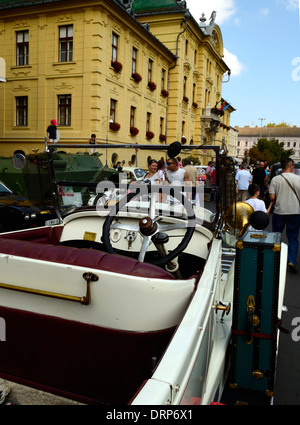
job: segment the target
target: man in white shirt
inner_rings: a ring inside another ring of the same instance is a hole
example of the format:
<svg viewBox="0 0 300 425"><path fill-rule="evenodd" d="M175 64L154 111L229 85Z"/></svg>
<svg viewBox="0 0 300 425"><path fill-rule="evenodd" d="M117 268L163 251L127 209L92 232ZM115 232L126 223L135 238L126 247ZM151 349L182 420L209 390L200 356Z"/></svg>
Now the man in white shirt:
<svg viewBox="0 0 300 425"><path fill-rule="evenodd" d="M288 241L288 269L295 274L297 271L296 265L297 261L298 249L299 244L298 240L300 225L300 176L293 174L294 162L291 158L286 158L281 162L282 170L283 170L282 174L274 177L271 181L269 192L270 200L276 202L272 219L273 231L282 233L286 226L286 234Z"/></svg>
<svg viewBox="0 0 300 425"><path fill-rule="evenodd" d="M250 173L247 169L245 164L242 164L241 167L240 171L236 174L236 186L237 184L236 191L236 202L240 201L244 202L247 200L248 196L248 191L249 183L251 182L252 178L251 174Z"/></svg>
<svg viewBox="0 0 300 425"><path fill-rule="evenodd" d="M177 160L174 158L169 158L167 161L166 180L169 184L177 186L182 186L186 185L191 186L191 182L190 181L189 176L186 170L182 168L179 168L178 165ZM188 194L188 199L191 199L191 193Z"/></svg>
<svg viewBox="0 0 300 425"><path fill-rule="evenodd" d="M167 160L167 168L166 175L167 179L170 184L176 181L177 182L181 182L179 183L183 186L185 181L190 181L189 176L186 170L182 168L179 168L178 165L177 161L175 158L171 158Z"/></svg>

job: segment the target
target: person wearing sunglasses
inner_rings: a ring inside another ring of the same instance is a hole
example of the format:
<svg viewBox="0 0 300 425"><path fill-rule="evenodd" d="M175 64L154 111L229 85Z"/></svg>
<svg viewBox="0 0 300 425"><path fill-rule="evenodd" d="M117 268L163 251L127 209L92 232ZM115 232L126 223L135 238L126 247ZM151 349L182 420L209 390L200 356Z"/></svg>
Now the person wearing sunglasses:
<svg viewBox="0 0 300 425"><path fill-rule="evenodd" d="M166 175L167 181L171 184L176 181L183 185L187 182L190 181L189 176L186 170L182 168L179 168L178 165L177 161L175 158L171 158L167 160L167 166Z"/></svg>
<svg viewBox="0 0 300 425"><path fill-rule="evenodd" d="M189 178L189 176L187 172L184 168L179 168L177 160L175 158L171 158L167 160L166 181L170 184L178 186L191 186L191 182ZM191 199L191 192L188 192L188 199L192 200Z"/></svg>

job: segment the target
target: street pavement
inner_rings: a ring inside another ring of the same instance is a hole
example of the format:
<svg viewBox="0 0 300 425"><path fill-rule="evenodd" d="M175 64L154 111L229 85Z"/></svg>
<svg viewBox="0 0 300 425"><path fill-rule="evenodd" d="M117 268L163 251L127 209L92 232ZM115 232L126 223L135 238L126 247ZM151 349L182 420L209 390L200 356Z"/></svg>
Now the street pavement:
<svg viewBox="0 0 300 425"><path fill-rule="evenodd" d="M284 303L288 310L282 317L283 321L282 325L285 329L289 330L290 334L286 334L281 332L279 344L279 352L277 364L277 369L275 385L274 405L300 405L300 340L297 342L292 339L292 332L296 333L300 336L300 329L297 333L296 327L300 325L300 249L298 255L298 266L299 272L296 274L287 271L287 275L285 292ZM292 320L299 318L296 326L292 324ZM287 242L286 236L284 231L283 237L283 241Z"/></svg>

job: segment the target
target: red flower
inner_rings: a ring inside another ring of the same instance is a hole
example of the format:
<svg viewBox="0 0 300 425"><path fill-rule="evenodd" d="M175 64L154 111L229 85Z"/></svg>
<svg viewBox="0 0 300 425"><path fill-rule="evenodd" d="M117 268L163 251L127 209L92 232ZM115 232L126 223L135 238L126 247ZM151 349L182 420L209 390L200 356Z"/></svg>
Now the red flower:
<svg viewBox="0 0 300 425"><path fill-rule="evenodd" d="M148 84L149 89L152 91L156 90L157 85L155 85L157 84L151 81L149 81Z"/></svg>
<svg viewBox="0 0 300 425"><path fill-rule="evenodd" d="M110 130L117 131L120 129L120 124L116 123L117 122L113 122L109 124L109 126Z"/></svg>
<svg viewBox="0 0 300 425"><path fill-rule="evenodd" d="M168 91L164 89L161 90L161 95L164 97L168 97L169 95Z"/></svg>
<svg viewBox="0 0 300 425"><path fill-rule="evenodd" d="M137 82L140 82L142 80L142 76L136 72L132 74L132 78Z"/></svg>
<svg viewBox="0 0 300 425"><path fill-rule="evenodd" d="M112 61L111 64L111 65L114 69L117 72L121 72L121 71L123 67L123 66L120 62L116 61Z"/></svg>
<svg viewBox="0 0 300 425"><path fill-rule="evenodd" d="M130 132L132 136L134 136L138 134L139 133L139 129L138 129L135 127L130 127Z"/></svg>
<svg viewBox="0 0 300 425"><path fill-rule="evenodd" d="M150 131L147 131L146 133L146 137L149 141L150 140L154 138L154 133Z"/></svg>

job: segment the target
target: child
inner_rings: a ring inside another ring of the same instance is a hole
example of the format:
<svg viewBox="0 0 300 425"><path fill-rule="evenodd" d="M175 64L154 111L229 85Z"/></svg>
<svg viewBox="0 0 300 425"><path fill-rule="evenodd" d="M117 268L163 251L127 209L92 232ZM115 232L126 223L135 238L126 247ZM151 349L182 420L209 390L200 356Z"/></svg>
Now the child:
<svg viewBox="0 0 300 425"><path fill-rule="evenodd" d="M269 214L270 211L272 207L273 203L271 202L267 210L264 201L257 198L260 196L260 189L258 185L256 184L250 184L248 190L250 197L251 198L246 201L244 201L253 207L254 211L262 211L268 214Z"/></svg>

